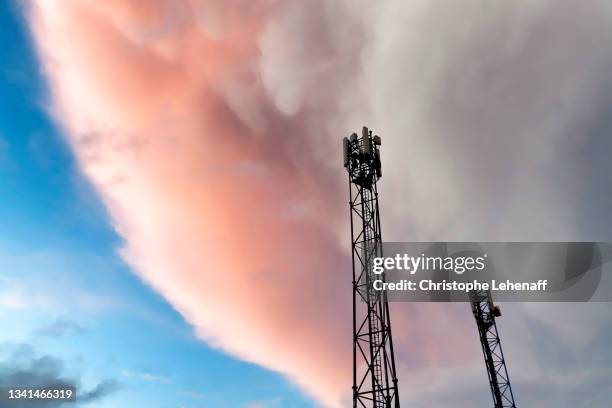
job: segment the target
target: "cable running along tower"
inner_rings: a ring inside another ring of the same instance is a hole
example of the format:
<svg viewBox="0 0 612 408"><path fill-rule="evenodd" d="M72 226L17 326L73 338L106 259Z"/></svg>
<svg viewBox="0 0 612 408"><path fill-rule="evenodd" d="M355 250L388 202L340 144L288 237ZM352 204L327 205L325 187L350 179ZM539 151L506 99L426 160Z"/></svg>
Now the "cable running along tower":
<svg viewBox="0 0 612 408"><path fill-rule="evenodd" d="M473 314L475 318L477 325L494 404L494 408L516 408L514 398L497 328L495 318L501 316L501 312L499 307L493 303L490 291L481 290L479 291L470 291L469 296Z"/></svg>
<svg viewBox="0 0 612 408"><path fill-rule="evenodd" d="M386 292L373 290L372 283L376 279L384 279L384 274L375 278L372 269L373 258L382 256L382 246L377 184L382 175L379 149L381 142L380 136L373 136L370 130L364 126L361 138L354 133L348 138L343 139L344 166L347 170L349 178L353 284L353 408L400 408L398 385L394 357L390 318Z"/></svg>

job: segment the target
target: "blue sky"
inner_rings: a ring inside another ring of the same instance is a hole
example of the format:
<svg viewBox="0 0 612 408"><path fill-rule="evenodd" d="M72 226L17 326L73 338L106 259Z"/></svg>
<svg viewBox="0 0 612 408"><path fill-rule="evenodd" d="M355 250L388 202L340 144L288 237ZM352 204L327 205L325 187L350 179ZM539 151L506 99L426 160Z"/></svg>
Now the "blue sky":
<svg viewBox="0 0 612 408"><path fill-rule="evenodd" d="M89 407L149 407L153 408L190 407L236 407L259 406L308 407L314 404L280 375L238 360L208 346L196 338L190 326L162 299L134 275L115 253L122 241L114 232L103 206L88 183L80 174L69 149L44 109L47 93L24 23L17 7L8 1L0 3L0 24L3 28L0 38L0 135L0 327L0 369L10 370L12 365L23 367L45 356L55 362L58 374L65 378L79 379L82 391L92 390L100 384L112 382L108 394L85 405Z"/></svg>

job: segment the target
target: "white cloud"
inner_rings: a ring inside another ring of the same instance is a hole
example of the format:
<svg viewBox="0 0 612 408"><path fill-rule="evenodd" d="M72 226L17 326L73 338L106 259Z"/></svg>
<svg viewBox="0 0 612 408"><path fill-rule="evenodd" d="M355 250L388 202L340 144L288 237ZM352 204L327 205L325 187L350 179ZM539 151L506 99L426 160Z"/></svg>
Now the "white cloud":
<svg viewBox="0 0 612 408"><path fill-rule="evenodd" d="M282 404L283 400L280 396L275 398L269 399L261 401L254 401L250 402L243 406L243 408L279 408L283 406Z"/></svg>
<svg viewBox="0 0 612 408"><path fill-rule="evenodd" d="M22 292L5 292L0 294L0 309L17 310L28 308L30 305Z"/></svg>
<svg viewBox="0 0 612 408"><path fill-rule="evenodd" d="M154 382L168 384L172 382L169 378L150 373L146 372L137 372L129 370L122 370L121 375L124 377L137 379L148 382Z"/></svg>

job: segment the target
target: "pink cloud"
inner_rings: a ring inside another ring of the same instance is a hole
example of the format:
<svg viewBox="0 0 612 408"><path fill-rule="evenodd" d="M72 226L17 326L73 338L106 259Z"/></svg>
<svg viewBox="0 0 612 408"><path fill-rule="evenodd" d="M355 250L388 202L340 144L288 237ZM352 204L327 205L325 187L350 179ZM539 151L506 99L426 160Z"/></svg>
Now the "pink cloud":
<svg viewBox="0 0 612 408"><path fill-rule="evenodd" d="M316 128L309 129L299 116L287 118L270 103L253 64L258 55L257 37L268 8L242 3L249 20L218 6L216 32L208 32L192 14L197 8L185 1L175 14L164 14L170 3L109 2L66 1L59 2L41 1L31 5L30 21L53 92L53 111L66 131L84 173L91 179L109 209L118 232L125 238L124 257L147 283L157 290L193 324L204 339L236 355L285 373L329 406L337 405L350 380L350 329L348 315L349 276L347 260L334 232L345 215L337 176L316 158ZM235 100L243 92L251 101Z"/></svg>

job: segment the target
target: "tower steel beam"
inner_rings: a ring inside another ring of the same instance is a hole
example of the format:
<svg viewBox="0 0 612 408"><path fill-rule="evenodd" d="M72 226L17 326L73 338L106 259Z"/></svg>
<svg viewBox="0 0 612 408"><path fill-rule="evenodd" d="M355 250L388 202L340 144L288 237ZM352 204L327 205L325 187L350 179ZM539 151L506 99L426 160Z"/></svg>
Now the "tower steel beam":
<svg viewBox="0 0 612 408"><path fill-rule="evenodd" d="M343 140L344 166L347 170L349 178L352 259L353 279L353 408L399 408L398 382L396 372L389 309L386 291L375 291L372 287L374 276L372 269L373 258L382 256L382 246L377 184L382 175L379 148L382 141L364 126L361 138L354 133Z"/></svg>
<svg viewBox="0 0 612 408"><path fill-rule="evenodd" d="M477 325L491 391L494 404L494 408L516 408L515 402L506 365L496 324L495 318L501 316L501 312L498 306L494 305L490 291L480 290L482 291L471 291L469 295L473 314L475 318Z"/></svg>

